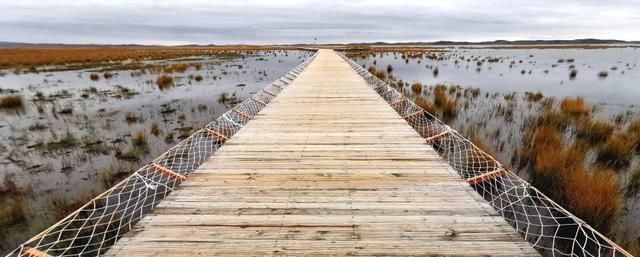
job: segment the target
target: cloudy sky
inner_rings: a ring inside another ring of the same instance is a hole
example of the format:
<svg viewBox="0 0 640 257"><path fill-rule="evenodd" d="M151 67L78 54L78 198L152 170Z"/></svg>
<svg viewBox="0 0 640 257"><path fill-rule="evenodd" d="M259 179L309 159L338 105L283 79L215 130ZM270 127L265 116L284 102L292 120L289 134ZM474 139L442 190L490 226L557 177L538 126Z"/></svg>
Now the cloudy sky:
<svg viewBox="0 0 640 257"><path fill-rule="evenodd" d="M129 43L148 44L231 44L312 43L315 37L321 43L339 43L384 41L395 42L453 40L478 41L501 39L565 39L588 38L640 40L640 0L615 1L587 0L434 0L386 0L368 1L310 0L302 1L284 0L256 1L228 0L47 0L0 0L0 41L43 43L88 43L111 44Z"/></svg>

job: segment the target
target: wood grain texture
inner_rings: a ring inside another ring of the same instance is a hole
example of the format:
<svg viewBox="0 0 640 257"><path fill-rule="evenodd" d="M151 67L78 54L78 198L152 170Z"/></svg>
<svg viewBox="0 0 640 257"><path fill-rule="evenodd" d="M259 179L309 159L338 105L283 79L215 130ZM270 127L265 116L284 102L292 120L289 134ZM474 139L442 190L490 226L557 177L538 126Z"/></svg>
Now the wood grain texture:
<svg viewBox="0 0 640 257"><path fill-rule="evenodd" d="M154 212L143 219L108 252L106 256L263 256L267 255L308 256L538 256L537 252L481 198L467 184L424 140L337 55L332 50L320 50L319 55L286 90L281 93L193 174L181 186L158 205Z"/></svg>

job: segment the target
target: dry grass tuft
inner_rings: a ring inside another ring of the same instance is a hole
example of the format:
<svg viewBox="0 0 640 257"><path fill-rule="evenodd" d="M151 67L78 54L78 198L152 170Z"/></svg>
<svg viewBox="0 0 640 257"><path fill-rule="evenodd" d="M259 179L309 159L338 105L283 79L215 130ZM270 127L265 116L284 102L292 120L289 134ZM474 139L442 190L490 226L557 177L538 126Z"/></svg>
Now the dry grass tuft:
<svg viewBox="0 0 640 257"><path fill-rule="evenodd" d="M609 231L616 215L621 206L621 202L618 190L619 186L612 170L597 168L588 173L582 172L571 172L566 178L566 184L564 188L562 204L570 211L577 216L584 220L598 231L607 234Z"/></svg>
<svg viewBox="0 0 640 257"><path fill-rule="evenodd" d="M22 107L23 105L22 97L18 95L12 95L10 96L5 96L1 98L0 99L0 109L5 109L3 108L9 109L13 109Z"/></svg>
<svg viewBox="0 0 640 257"><path fill-rule="evenodd" d="M606 78L608 76L608 72L606 71L600 71L598 74L599 77L602 78Z"/></svg>
<svg viewBox="0 0 640 257"><path fill-rule="evenodd" d="M577 125L576 134L577 138L586 140L593 145L603 143L614 133L614 128L612 124L606 121L586 119L584 119Z"/></svg>
<svg viewBox="0 0 640 257"><path fill-rule="evenodd" d="M591 110L591 108L587 106L582 98L564 98L561 103L561 110L565 113L573 115L583 115L588 114Z"/></svg>
<svg viewBox="0 0 640 257"><path fill-rule="evenodd" d="M634 147L636 146L634 140L627 134L618 133L620 134L615 134L609 138L603 146L599 150L596 159L597 162L604 165L618 169L628 167L630 162L634 155Z"/></svg>
<svg viewBox="0 0 640 257"><path fill-rule="evenodd" d="M382 70L378 70L374 67L372 66L368 68L368 71L374 75L375 76L382 80L386 80L387 76L387 74Z"/></svg>
<svg viewBox="0 0 640 257"><path fill-rule="evenodd" d="M574 79L577 75L578 72L577 69L571 69L570 71L570 75L569 75L571 79Z"/></svg>
<svg viewBox="0 0 640 257"><path fill-rule="evenodd" d="M129 123L133 123L137 122L141 120L142 119L135 114L136 113L130 112L125 112L124 114L125 118L125 122L126 121Z"/></svg>
<svg viewBox="0 0 640 257"><path fill-rule="evenodd" d="M541 92L533 93L527 92L527 100L530 102L537 102L543 98L544 97L542 93Z"/></svg>
<svg viewBox="0 0 640 257"><path fill-rule="evenodd" d="M411 86L412 91L417 94L418 92L419 94L422 90L423 86L421 83L417 82L415 84L414 82Z"/></svg>
<svg viewBox="0 0 640 257"><path fill-rule="evenodd" d="M158 85L159 89L164 90L171 86L173 83L173 79L171 76L164 74L157 78L156 83Z"/></svg>
<svg viewBox="0 0 640 257"><path fill-rule="evenodd" d="M436 108L430 103L423 98L421 97L420 97L415 100L415 104L417 105L429 113L433 115L436 111Z"/></svg>
<svg viewBox="0 0 640 257"><path fill-rule="evenodd" d="M137 132L132 136L132 145L136 147L143 147L147 146L147 138L146 134L144 130L141 130Z"/></svg>
<svg viewBox="0 0 640 257"><path fill-rule="evenodd" d="M158 136L160 133L159 125L157 123L153 122L151 125L150 130L152 135L153 134L154 136Z"/></svg>

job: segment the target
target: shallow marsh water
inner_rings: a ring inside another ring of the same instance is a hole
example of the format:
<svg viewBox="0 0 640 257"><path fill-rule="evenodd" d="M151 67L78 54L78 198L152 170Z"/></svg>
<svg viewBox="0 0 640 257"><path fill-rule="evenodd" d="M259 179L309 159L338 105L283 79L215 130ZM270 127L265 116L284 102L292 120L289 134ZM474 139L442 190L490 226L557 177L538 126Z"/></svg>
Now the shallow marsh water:
<svg viewBox="0 0 640 257"><path fill-rule="evenodd" d="M388 71L389 81L403 81L402 86L396 87L412 99L420 98L432 101L436 84L447 86L447 96L458 105L457 115L444 121L467 137L481 141L502 162L527 179L528 173L518 166L519 159L518 152L523 149L523 137L529 126L528 120L548 110L549 99L553 99L553 108L559 108L562 98L583 98L587 105L595 107L590 119L605 120L614 126L616 131L624 131L632 122L640 120L640 48L635 47L584 49L506 49L445 47L439 58L429 58L425 55L418 58L412 58L399 52L379 52L374 55L351 57L365 68L373 67L377 70ZM622 244L640 245L640 195L623 196L626 189L622 186L620 195L623 205L616 218L611 235ZM626 186L634 172L640 172L640 156L636 152L627 167L615 171L620 185ZM599 147L594 147L587 152L585 162L588 167L594 163ZM544 99L537 101L529 101L527 92L542 93ZM577 141L573 132L564 134L567 145ZM416 82L422 83L424 87L416 92L410 86ZM469 89L479 90L479 94L473 96ZM570 76L572 68L577 71L575 78ZM605 70L608 76L598 75Z"/></svg>
<svg viewBox="0 0 640 257"><path fill-rule="evenodd" d="M16 74L5 70L0 77L0 96L17 95L22 96L22 107L0 109L0 227L0 255L12 250L19 243L34 235L86 202L210 121L302 62L309 56L309 51L277 51L242 52L236 56L218 56L183 58L144 62L145 65L161 67L187 62L190 66L183 72L170 72L174 82L169 86L161 88L156 84L156 78L164 73L158 68L107 71L113 76L105 75L104 67L89 69ZM134 137L139 141L142 136L144 142L134 146Z"/></svg>

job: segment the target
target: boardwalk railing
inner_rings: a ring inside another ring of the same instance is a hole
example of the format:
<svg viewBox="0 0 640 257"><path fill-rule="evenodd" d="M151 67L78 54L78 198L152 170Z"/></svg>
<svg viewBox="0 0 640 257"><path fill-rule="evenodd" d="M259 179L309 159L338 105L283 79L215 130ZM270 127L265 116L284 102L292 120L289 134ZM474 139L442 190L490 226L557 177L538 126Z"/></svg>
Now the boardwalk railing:
<svg viewBox="0 0 640 257"><path fill-rule="evenodd" d="M122 236L130 230L143 216L151 211L157 203L170 193L209 157L214 153L268 103L297 77L315 57L318 53L314 53L311 57L277 80L256 93L173 147L117 184L58 222L21 245L7 256L31 256L35 257L56 256L97 256L104 253Z"/></svg>
<svg viewBox="0 0 640 257"><path fill-rule="evenodd" d="M545 256L633 256L612 241L553 201L537 189L508 169L490 155L486 153L456 131L405 97L399 92L344 55L339 53L367 82L371 87L403 117L459 174L463 178L509 222L536 249Z"/></svg>

